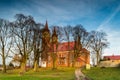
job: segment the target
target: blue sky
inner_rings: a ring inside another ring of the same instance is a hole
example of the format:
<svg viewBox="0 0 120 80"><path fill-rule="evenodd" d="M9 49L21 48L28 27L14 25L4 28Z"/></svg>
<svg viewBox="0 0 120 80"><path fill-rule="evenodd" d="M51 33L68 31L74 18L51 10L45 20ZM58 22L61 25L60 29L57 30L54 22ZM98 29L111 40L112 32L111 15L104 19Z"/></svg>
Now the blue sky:
<svg viewBox="0 0 120 80"><path fill-rule="evenodd" d="M24 14L33 16L36 21L38 22L45 23L46 19L47 20L49 25L58 25L62 26L67 25L71 25L82 24L87 31L96 30L101 30L105 31L108 35L108 41L110 42L110 46L104 51L105 55L119 54L120 55L120 34L120 0L0 0L0 18L9 19L7 20L13 21L14 19L14 15L18 13L22 13Z"/></svg>

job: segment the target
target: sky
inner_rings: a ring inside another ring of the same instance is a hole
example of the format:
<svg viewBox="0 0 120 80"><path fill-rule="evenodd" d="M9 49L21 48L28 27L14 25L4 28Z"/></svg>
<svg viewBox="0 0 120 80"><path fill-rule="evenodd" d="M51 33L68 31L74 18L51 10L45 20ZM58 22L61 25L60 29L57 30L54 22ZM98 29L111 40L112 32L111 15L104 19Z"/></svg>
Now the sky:
<svg viewBox="0 0 120 80"><path fill-rule="evenodd" d="M104 50L104 55L120 55L120 16L120 0L0 0L0 18L6 19L13 22L15 14L17 14L21 13L26 15L30 15L34 17L34 19L38 22L45 23L46 19L48 22L49 26L54 25L64 26L67 25L74 25L72 26L79 24L83 25L83 26L87 31L98 30L98 31L101 30L107 33L107 37L108 41L110 44L108 48Z"/></svg>

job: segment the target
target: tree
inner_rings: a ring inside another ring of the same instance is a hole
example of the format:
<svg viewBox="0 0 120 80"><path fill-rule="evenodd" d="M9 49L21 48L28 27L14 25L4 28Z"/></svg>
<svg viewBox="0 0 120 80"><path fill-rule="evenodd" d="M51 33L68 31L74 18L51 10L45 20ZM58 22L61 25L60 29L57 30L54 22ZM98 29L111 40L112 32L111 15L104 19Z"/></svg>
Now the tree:
<svg viewBox="0 0 120 80"><path fill-rule="evenodd" d="M68 45L68 61L67 59L68 63L68 67L70 67L70 56L71 58L70 49L70 39L72 36L72 27L70 26L65 26L64 29L64 31L66 39L65 40L67 41Z"/></svg>
<svg viewBox="0 0 120 80"><path fill-rule="evenodd" d="M33 30L33 43L34 49L33 47L34 57L34 71L37 71L38 69L39 64L38 66L39 63L39 59L41 56L42 51L43 53L44 47L40 46L42 45L42 32L40 26L41 28L42 24L36 24L36 26Z"/></svg>
<svg viewBox="0 0 120 80"><path fill-rule="evenodd" d="M57 54L58 42L58 37L55 26L53 31L52 38L52 47L53 45L52 51L51 58L52 56L53 65L53 69L56 69L56 64Z"/></svg>
<svg viewBox="0 0 120 80"><path fill-rule="evenodd" d="M91 34L93 36L91 45L91 49L96 53L97 64L98 64L100 59L100 55L102 54L103 48L104 50L107 46L108 47L109 42L108 44L106 37L107 36L105 32L99 31L92 31Z"/></svg>
<svg viewBox="0 0 120 80"><path fill-rule="evenodd" d="M32 34L30 30L33 26L34 25L30 25L31 21L30 23L30 19L34 19L30 16L26 16L22 14L17 14L15 15L16 21L12 23L15 24L11 27L13 27L12 30L12 31L14 35L14 42L15 42L17 47L19 51L19 55L20 54L22 58L21 63L21 71L24 72L26 71L26 66L27 60L29 55L33 49L31 36Z"/></svg>
<svg viewBox="0 0 120 80"><path fill-rule="evenodd" d="M2 58L3 70L4 73L6 73L6 58L8 57L10 49L11 49L12 44L12 40L11 31L10 33L11 29L9 21L3 20L5 19L0 19L0 49L1 53L0 54Z"/></svg>
<svg viewBox="0 0 120 80"><path fill-rule="evenodd" d="M86 44L85 42L87 42L87 38L86 38L87 37L87 33L86 30L83 27L82 25L76 25L75 27L73 27L73 31L72 31L72 34L74 39L75 45L74 45L73 63L72 64L73 67L74 67L75 62L81 55L87 55L88 52L86 50L83 49ZM86 41L85 41L86 40ZM84 62L85 62L85 61Z"/></svg>
<svg viewBox="0 0 120 80"><path fill-rule="evenodd" d="M57 68L56 63L58 57L57 53L58 55L57 51L58 53L58 47L61 41L63 41L63 28L59 26L54 26L56 25L52 26L51 25L50 30L52 35L50 39L51 39L50 44L50 45L54 47L50 47L50 50L48 51L52 52L48 55L52 58L52 68L53 70Z"/></svg>

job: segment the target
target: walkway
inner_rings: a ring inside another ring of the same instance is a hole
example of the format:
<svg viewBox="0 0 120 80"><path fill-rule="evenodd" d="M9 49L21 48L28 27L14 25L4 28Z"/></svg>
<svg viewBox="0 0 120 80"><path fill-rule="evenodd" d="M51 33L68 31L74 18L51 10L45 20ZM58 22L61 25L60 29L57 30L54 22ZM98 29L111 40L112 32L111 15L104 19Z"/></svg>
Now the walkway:
<svg viewBox="0 0 120 80"><path fill-rule="evenodd" d="M75 72L75 80L92 80L88 78L82 73L81 69L76 69Z"/></svg>

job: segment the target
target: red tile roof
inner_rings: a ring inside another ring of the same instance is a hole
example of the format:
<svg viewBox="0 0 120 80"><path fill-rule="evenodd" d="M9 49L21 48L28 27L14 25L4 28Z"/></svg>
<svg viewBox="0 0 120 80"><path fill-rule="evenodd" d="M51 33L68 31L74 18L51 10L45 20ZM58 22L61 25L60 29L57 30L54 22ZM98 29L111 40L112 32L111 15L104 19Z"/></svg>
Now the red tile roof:
<svg viewBox="0 0 120 80"><path fill-rule="evenodd" d="M74 50L75 42L69 42L70 48L68 48L68 42L62 42L64 43L59 43L58 46L57 51L65 51ZM82 52L84 53L88 53L88 50L84 48L82 48ZM51 47L50 51L52 51L53 47ZM54 48L55 48L55 47L54 46ZM55 49L55 51L56 51L56 50Z"/></svg>
<svg viewBox="0 0 120 80"><path fill-rule="evenodd" d="M104 56L105 59L114 60L120 60L120 55L114 55L110 56Z"/></svg>
<svg viewBox="0 0 120 80"><path fill-rule="evenodd" d="M64 43L60 43L58 46L58 51L68 51L70 48L70 50L74 50L74 44L76 43L72 42L69 42L70 47L68 49L68 42L63 42Z"/></svg>

